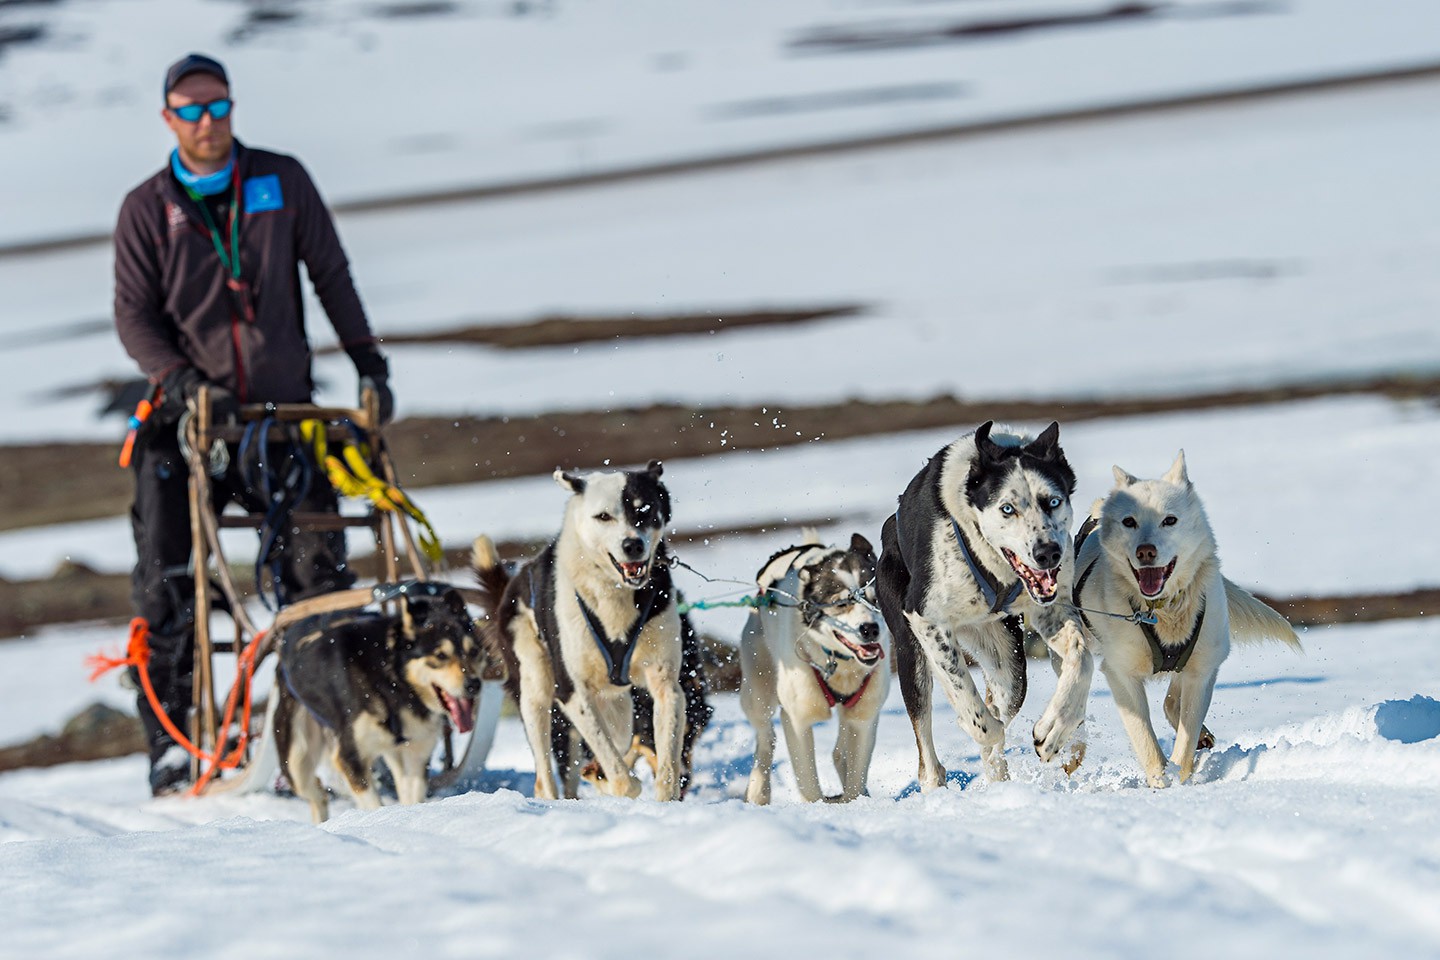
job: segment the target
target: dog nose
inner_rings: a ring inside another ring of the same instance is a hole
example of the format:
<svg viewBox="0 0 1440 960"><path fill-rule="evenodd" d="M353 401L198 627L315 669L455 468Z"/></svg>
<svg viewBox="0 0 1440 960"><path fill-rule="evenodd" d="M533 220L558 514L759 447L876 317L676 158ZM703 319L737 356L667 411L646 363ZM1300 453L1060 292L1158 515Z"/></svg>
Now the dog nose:
<svg viewBox="0 0 1440 960"><path fill-rule="evenodd" d="M633 560L643 557L645 546L644 541L639 538L633 537L626 537L621 544L621 548L626 557Z"/></svg>
<svg viewBox="0 0 1440 960"><path fill-rule="evenodd" d="M1061 559L1062 551L1058 543L1051 541L1049 542L1038 542L1034 545L1032 553L1037 564L1041 569L1050 570L1059 565Z"/></svg>
<svg viewBox="0 0 1440 960"><path fill-rule="evenodd" d="M1135 555L1138 562L1141 566L1154 566L1156 562L1158 551L1155 545L1147 543L1138 546L1135 551Z"/></svg>
<svg viewBox="0 0 1440 960"><path fill-rule="evenodd" d="M872 621L861 624L859 628L860 635L863 641L868 642L873 642L878 639L879 633L879 625Z"/></svg>
<svg viewBox="0 0 1440 960"><path fill-rule="evenodd" d="M474 676L466 678L465 687L466 695L472 698L476 696L480 693L482 686L481 678Z"/></svg>

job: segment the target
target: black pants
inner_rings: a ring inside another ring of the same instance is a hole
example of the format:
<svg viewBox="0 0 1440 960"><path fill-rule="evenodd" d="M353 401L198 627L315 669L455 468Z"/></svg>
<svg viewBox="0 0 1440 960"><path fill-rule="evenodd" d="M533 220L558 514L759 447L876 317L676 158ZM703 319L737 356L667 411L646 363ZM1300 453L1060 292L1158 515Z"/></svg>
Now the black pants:
<svg viewBox="0 0 1440 960"><path fill-rule="evenodd" d="M174 424L150 428L133 454L135 494L131 515L137 558L132 575L132 604L136 614L148 623L151 652L149 671L157 698L176 727L188 735L187 718L193 695L195 582L190 572L192 539L188 493L189 469L180 451ZM288 600L292 601L353 586L355 578L347 566L344 533L290 530L283 530L270 554L279 559L281 585ZM264 512L269 505L259 492L246 485L233 447L231 465L224 476L212 481L212 508L218 513L232 500L251 512ZM313 471L308 491L293 505L296 511L337 511L337 496L322 471ZM137 698L138 712L150 743L152 765L172 744L142 690ZM289 450L285 444L271 444L269 461L282 474L289 465Z"/></svg>

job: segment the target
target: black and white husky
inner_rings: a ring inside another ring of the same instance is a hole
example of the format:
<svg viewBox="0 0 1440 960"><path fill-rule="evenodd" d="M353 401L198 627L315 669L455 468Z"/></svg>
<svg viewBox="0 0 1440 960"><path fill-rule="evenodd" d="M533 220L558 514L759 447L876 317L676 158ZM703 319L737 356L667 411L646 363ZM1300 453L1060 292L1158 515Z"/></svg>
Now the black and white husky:
<svg viewBox="0 0 1440 960"><path fill-rule="evenodd" d="M653 698L657 799L670 800L680 797L680 759L685 721L685 702L680 685L683 640L670 573L664 557L664 530L672 515L660 463L652 460L645 470L580 474L556 470L554 477L570 494L559 536L511 578L500 563L488 538L476 539L475 565L482 592L488 595L489 622L507 659L512 693L516 694L536 769L535 796L547 799L559 798L552 741L552 706L558 706L604 771L603 789L614 795L638 797L641 785L624 761L633 737L631 684L640 683ZM563 771L567 796L573 796L577 771Z"/></svg>
<svg viewBox="0 0 1440 960"><path fill-rule="evenodd" d="M880 713L889 690L889 672L885 660L888 639L873 604L876 558L872 545L856 533L847 549L822 546L815 540L775 553L757 573L758 594L767 603L751 612L741 636L741 704L756 733L756 750L745 799L756 804L769 803L775 740L773 717L777 704L800 795L809 803L821 799L812 727L838 712L840 727L832 757L842 785L841 800L848 801L864 794Z"/></svg>
<svg viewBox="0 0 1440 960"><path fill-rule="evenodd" d="M1227 658L1232 640L1247 643L1275 640L1300 650L1300 643L1287 620L1222 575L1213 532L1201 501L1190 482L1182 450L1166 474L1157 480L1140 480L1116 466L1114 490L1095 506L1079 536L1074 598L1097 640L1101 663L1118 711L1150 787L1164 787L1170 779L1151 721L1144 683L1156 675L1170 676L1164 711L1176 734L1171 760L1182 783L1193 774L1197 748L1213 747L1213 738L1203 725L1221 663Z"/></svg>
<svg viewBox="0 0 1440 960"><path fill-rule="evenodd" d="M1059 678L1057 691L1033 731L1034 748L1043 760L1053 760L1083 720L1094 663L1077 614L1068 601L1074 570L1070 499L1076 479L1058 443L1059 427L1054 422L1036 438L995 431L991 421L939 451L913 479L899 499L897 513L884 523L877 581L880 606L893 635L895 667L919 750L919 784L928 791L945 783L945 772L936 755L931 725L931 678L933 669L961 724L980 744L984 771L991 781L1009 776L1004 756L1005 731L1027 692L1022 628L1027 625L1047 641ZM967 657L978 663L986 678L986 696L981 699L967 667Z"/></svg>
<svg viewBox="0 0 1440 960"><path fill-rule="evenodd" d="M486 650L459 592L442 584L409 582L389 588L392 594L375 597L378 603L400 598L400 613L349 611L311 616L286 629L280 643L275 693L266 719L282 769L298 796L308 801L315 823L328 818L328 793L315 774L322 761L328 759L344 779L361 810L380 807L373 767L382 758L392 773L400 804L418 803L426 798L428 762L436 747L446 716L459 733L470 732L483 679L499 679L504 661Z"/></svg>

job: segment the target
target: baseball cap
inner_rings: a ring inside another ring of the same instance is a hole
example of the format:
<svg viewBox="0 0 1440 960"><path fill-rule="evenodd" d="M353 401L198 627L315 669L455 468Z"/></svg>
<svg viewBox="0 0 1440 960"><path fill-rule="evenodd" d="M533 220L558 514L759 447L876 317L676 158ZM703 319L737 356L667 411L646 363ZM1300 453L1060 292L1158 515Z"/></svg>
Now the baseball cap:
<svg viewBox="0 0 1440 960"><path fill-rule="evenodd" d="M228 78L224 67L216 60L200 53L191 53L169 66L166 74L163 94L165 98L185 76L195 73L206 73L216 77L228 86Z"/></svg>

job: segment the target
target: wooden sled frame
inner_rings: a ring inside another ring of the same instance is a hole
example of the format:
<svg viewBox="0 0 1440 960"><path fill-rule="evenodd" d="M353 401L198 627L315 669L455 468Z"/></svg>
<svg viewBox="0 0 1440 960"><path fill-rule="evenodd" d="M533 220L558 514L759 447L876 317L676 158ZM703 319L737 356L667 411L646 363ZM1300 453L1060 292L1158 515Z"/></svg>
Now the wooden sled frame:
<svg viewBox="0 0 1440 960"><path fill-rule="evenodd" d="M215 696L215 657L238 654L261 632L251 618L226 560L219 536L221 528L247 527L259 531L264 523L264 514L216 514L210 507L213 492L207 466L208 452L216 440L238 444L248 423L272 419L270 431L256 442L284 439L284 426L315 418L326 423L326 440L337 445L354 439L347 420L362 432L371 452L373 472L387 483L396 484L395 470L383 442L377 394L371 389L364 390L360 408L322 407L310 404L250 404L241 406L237 424L212 424L208 386L202 386L191 404L185 435L189 473L188 491L195 590L195 662L190 739L204 753L215 754L227 732L217 730L219 713ZM375 539L380 565L378 581L392 583L400 581L396 512L381 509L372 503L363 515L345 517L336 512L295 512L290 515L290 525L306 530L336 531L356 527L368 527ZM371 588L356 588L313 597L282 607L270 625L255 658L257 664L275 648L286 627L315 614L363 608L376 602ZM216 640L211 625L213 605L209 587L213 560L213 573L229 605L236 632L234 640ZM432 788L447 786L468 770L465 755L456 757L453 734L447 721L443 740L444 768L431 781ZM410 574L419 581L430 577L406 517L397 524ZM192 756L192 779L200 776L200 759ZM477 591L461 589L467 600L478 600ZM473 737L465 745L469 755Z"/></svg>

